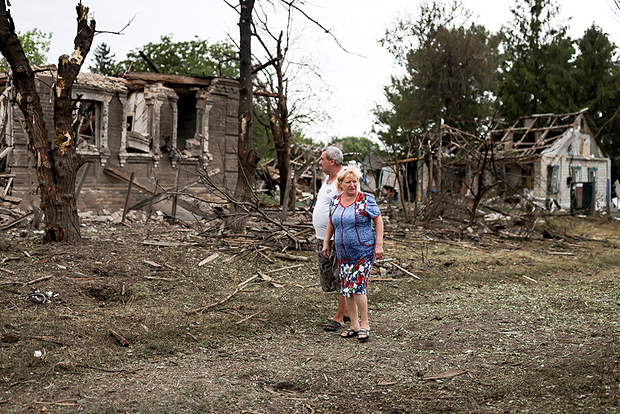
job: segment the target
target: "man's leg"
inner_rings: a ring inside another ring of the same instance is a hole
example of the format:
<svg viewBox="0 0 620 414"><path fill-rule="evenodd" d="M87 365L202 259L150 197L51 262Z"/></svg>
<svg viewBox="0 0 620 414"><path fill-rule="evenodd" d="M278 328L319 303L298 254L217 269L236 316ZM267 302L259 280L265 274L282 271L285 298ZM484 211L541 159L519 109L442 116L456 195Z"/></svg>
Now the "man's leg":
<svg viewBox="0 0 620 414"><path fill-rule="evenodd" d="M336 291L340 292L341 283L340 276L340 270L338 264L335 248L331 248L329 261L331 266L331 271L336 282ZM348 320L349 312L346 305L345 297L339 293L338 296L338 305L336 313L332 319L342 324L346 316Z"/></svg>
<svg viewBox="0 0 620 414"><path fill-rule="evenodd" d="M315 253L316 253L321 287L324 292L339 292L339 272L336 255L334 249L330 252L330 258L325 258L322 252L323 240L317 239L315 246ZM344 322L344 316L346 313L344 299L341 295L338 294L338 308L336 313L333 318L330 318L330 324L325 326L325 330L330 331L338 330ZM332 320L338 324L331 322Z"/></svg>
<svg viewBox="0 0 620 414"><path fill-rule="evenodd" d="M344 295L338 294L338 306L337 311L336 313L332 319L333 320L341 324L344 322L344 317L349 314L349 313L346 308L346 303Z"/></svg>

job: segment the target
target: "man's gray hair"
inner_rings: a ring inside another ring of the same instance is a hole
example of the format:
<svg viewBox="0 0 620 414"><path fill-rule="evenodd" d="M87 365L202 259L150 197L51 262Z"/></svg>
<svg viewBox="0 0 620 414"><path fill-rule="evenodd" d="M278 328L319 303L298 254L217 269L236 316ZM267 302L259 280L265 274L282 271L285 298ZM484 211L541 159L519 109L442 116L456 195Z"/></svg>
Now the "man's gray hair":
<svg viewBox="0 0 620 414"><path fill-rule="evenodd" d="M342 151L338 148L333 146L328 146L323 150L326 154L327 161L328 160L334 160L337 166L342 166L343 162L343 155Z"/></svg>

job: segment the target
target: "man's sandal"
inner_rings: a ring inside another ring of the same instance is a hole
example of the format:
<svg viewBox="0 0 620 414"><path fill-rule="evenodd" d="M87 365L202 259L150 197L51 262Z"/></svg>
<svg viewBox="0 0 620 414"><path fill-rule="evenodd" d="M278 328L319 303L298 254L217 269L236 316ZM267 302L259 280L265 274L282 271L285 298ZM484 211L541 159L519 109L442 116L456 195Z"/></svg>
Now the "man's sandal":
<svg viewBox="0 0 620 414"><path fill-rule="evenodd" d="M341 337L344 338L349 338L354 337L358 335L358 331L352 330L354 329L349 328L341 334Z"/></svg>
<svg viewBox="0 0 620 414"><path fill-rule="evenodd" d="M361 328L359 332L357 333L358 337L358 339L360 342L364 342L368 340L370 337L370 329L367 329Z"/></svg>

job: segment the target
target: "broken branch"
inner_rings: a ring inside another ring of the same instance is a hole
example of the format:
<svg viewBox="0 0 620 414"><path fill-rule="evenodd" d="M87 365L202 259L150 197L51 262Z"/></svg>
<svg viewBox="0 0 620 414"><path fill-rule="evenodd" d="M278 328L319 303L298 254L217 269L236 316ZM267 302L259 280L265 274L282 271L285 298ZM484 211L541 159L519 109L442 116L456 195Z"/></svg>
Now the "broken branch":
<svg viewBox="0 0 620 414"><path fill-rule="evenodd" d="M393 266L407 274L419 280L422 280L419 277L403 268L400 266L394 263L392 263Z"/></svg>
<svg viewBox="0 0 620 414"><path fill-rule="evenodd" d="M186 312L187 315L194 313L199 313L203 311L207 310L224 303L227 301L240 291L251 281L255 279L259 275L255 275L238 285L237 289L225 298L215 303L202 307L192 310Z"/></svg>
<svg viewBox="0 0 620 414"><path fill-rule="evenodd" d="M109 333L123 346L129 346L130 344L130 342L122 336L113 330L111 329L109 329Z"/></svg>

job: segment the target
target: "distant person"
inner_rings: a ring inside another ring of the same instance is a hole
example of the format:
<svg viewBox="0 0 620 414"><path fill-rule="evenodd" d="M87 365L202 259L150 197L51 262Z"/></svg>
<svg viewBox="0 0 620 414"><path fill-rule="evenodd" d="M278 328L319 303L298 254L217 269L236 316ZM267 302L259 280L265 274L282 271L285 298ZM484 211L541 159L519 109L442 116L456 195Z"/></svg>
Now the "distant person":
<svg viewBox="0 0 620 414"><path fill-rule="evenodd" d="M332 199L330 206L329 220L322 250L325 257L330 257L330 246L329 239L334 235L335 245L340 273L340 293L344 296L347 312L351 319L351 327L340 335L344 338L357 337L359 341L367 341L370 337L370 328L368 316L367 295L367 283L374 261L383 257L383 223L380 210L373 196L367 193L361 192L359 182L362 176L361 172L356 167L344 167L337 176L337 185L340 194Z"/></svg>
<svg viewBox="0 0 620 414"><path fill-rule="evenodd" d="M335 251L331 254L325 257L322 251L329 218L329 206L331 201L338 193L336 182L336 178L342 167L343 159L343 155L340 149L330 146L323 150L319 164L326 175L326 178L321 187L318 193L316 203L313 212L313 223L316 234L315 252L317 257L319 277L321 286L324 292L333 292L337 291L340 284L338 279L339 271ZM345 320L350 319L345 316L346 312L344 297L338 293L338 307L336 313L323 328L327 331L336 331L341 328ZM330 242L331 237L326 241Z"/></svg>

